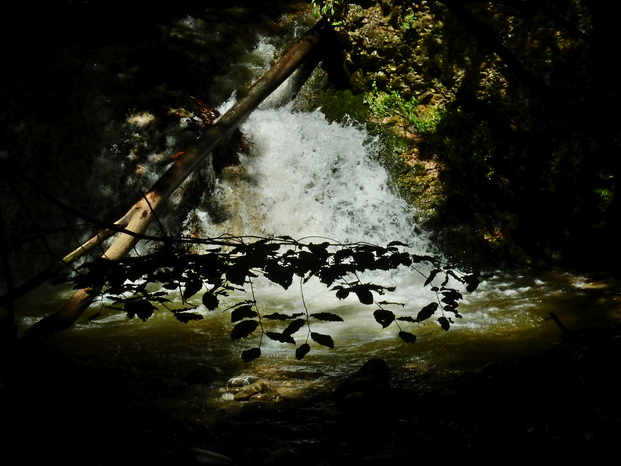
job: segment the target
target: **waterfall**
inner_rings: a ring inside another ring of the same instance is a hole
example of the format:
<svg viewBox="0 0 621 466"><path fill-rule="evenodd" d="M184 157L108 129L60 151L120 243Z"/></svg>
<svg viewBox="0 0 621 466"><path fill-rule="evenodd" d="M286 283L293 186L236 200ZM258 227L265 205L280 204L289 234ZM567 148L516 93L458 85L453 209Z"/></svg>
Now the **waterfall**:
<svg viewBox="0 0 621 466"><path fill-rule="evenodd" d="M241 167L235 167L232 175L224 173L216 182L214 194L204 199L193 215L199 219L201 235L211 237L225 234L262 236L285 235L310 241L357 242L363 241L383 245L395 239L409 244L413 253L426 254L430 248L427 240L413 224L414 212L397 194L384 167L378 162L379 140L369 134L363 126L351 122L340 123L328 121L319 109L309 112L295 111L290 96L291 82L286 80L239 128L247 141L247 150L239 155ZM344 331L352 335L373 332L374 337L394 338L394 331L380 332L371 312L377 307L362 306L354 296L341 301L317 281L312 280L304 285L305 300L312 312L332 310L349 317L346 330L325 324L316 324L317 331L324 330L334 335ZM360 279L399 287L390 300L404 300L410 311L435 299L435 294L423 289L423 278L412 269L404 267L395 272L378 274L365 273ZM287 291L266 281L256 279L254 285L260 308L292 313L302 311L301 295L297 283ZM252 62L269 63L273 50L263 39L258 42ZM222 113L235 103L234 95L218 108Z"/></svg>

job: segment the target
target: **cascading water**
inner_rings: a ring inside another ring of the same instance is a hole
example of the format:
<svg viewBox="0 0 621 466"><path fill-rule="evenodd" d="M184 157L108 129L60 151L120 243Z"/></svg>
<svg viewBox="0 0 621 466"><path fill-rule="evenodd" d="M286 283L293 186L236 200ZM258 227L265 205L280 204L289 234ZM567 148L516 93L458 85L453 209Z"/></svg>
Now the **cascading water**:
<svg viewBox="0 0 621 466"><path fill-rule="evenodd" d="M394 191L387 173L377 160L380 142L359 125L328 122L320 111L296 112L291 102L291 79L274 92L242 125L241 130L249 144L247 152L239 154L241 164L215 181L215 193L204 196L192 213L174 213L162 220L166 226L182 224L186 232L215 237L220 234L307 237L309 241L364 241L383 245L395 239L409 244L414 253L427 253L433 248L413 222L414 213ZM334 336L335 351L316 345L302 362L295 361L293 345L285 345L262 338L263 357L253 363L253 372L270 374L287 367L329 366L331 374L348 371L361 360L376 355L418 366L425 363L473 362L477 366L488 359L528 348L536 340L540 346L557 337L557 328L543 323L548 312L565 306L569 314L588 299L569 275L550 274L546 277L508 276L499 271L471 295L467 295L460 311L465 317L456 321L449 332L445 332L433 321L404 327L419 336L415 345L407 344L397 338L395 324L383 330L372 316L375 307L361 305L354 297L340 301L322 285L311 279L302 289L295 283L287 290L258 278L253 284L260 312L302 312L302 295L311 312L338 312L346 323L315 323L312 330ZM214 360L219 366L238 367L240 350L257 344L258 336L233 345L228 336L232 324L228 313L207 311L202 305L197 308L206 319L188 324L179 323L169 312L157 313L145 323L136 319L129 321L123 311L106 309L105 301L94 304L94 315L63 335L67 346L90 347L93 354L127 356L128 360L147 356L174 366L195 366ZM112 197L136 187L147 188L170 160L154 152L138 165L134 163L135 154L123 154L114 146L106 150L98 160L100 168L96 179L106 179L105 171L113 165L115 174L122 164L131 172L127 186L103 186L102 191L108 205ZM388 299L406 304L404 312L415 313L436 296L422 287L424 279L412 269L403 267L388 274L366 275L360 278L398 287ZM216 88L235 88L237 75L259 77L271 61L277 49L268 38L259 38L256 47L228 74L216 79ZM127 120L132 129L148 123L148 115L136 115ZM181 187L173 200L178 206L190 181ZM167 151L174 154L176 141L172 136L166 140ZM66 290L49 303L55 306L69 295ZM25 312L22 323L25 327L37 319ZM219 107L222 112L234 104L234 95Z"/></svg>

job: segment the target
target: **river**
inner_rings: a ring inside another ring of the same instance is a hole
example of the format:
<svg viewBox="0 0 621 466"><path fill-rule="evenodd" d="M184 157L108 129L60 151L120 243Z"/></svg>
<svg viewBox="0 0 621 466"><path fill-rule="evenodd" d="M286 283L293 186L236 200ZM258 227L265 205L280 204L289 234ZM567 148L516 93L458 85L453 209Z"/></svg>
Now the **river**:
<svg viewBox="0 0 621 466"><path fill-rule="evenodd" d="M203 370L209 373L208 383L193 385L181 395L199 403L224 405L232 403L223 391L228 379L237 375L255 375L271 382L283 397L294 397L349 373L371 357L385 358L389 364L413 370L435 367L462 369L482 367L489 362L537 352L561 340L560 329L548 317L552 311L571 329L617 321L621 318L618 284L560 270L489 271L477 291L466 295L460 310L462 315L446 333L435 321L410 326L419 339L412 345L399 340L395 326L384 329L372 318L374 307L362 305L353 298L340 301L314 280L304 285L304 299L311 312L336 312L345 318L345 323L321 323L313 330L333 335L335 346L332 350L315 344L302 362L294 358L294 346L262 339L263 357L247 365L238 357L243 349L256 345L258 337L252 335L247 341L231 342L229 335L232 325L229 312L208 312L202 305L197 308L205 319L182 324L166 311L158 312L148 321L128 320L124 312L111 308L106 300L96 302L87 317L53 341L62 351L80 358L85 363L105 367L148 368L174 386L182 386L191 374ZM382 244L397 240L407 243L414 254L438 253L414 222L415 212L397 195L388 174L378 161L380 141L358 124L329 122L320 109L304 112L294 110L290 83L285 83L251 115L240 128L247 141L247 149L239 155L241 165L227 168L215 182L213 192L202 194L198 205L184 211L183 230L212 237L221 234L331 238L336 241L365 241ZM217 78L216 96L240 85L239 79L255 79L267 69L281 46L281 40L257 35L254 46L228 73ZM418 309L430 301L430 293L423 288L423 279L412 270L405 267L379 279L398 288L389 300L407 303L407 309ZM20 327L24 329L55 308L70 295L70 289L47 286L19 301ZM286 290L258 279L254 284L259 308L262 312L301 312L302 304L298 285ZM162 154L150 153L140 169L129 174L131 186L149 186L161 170ZM101 180L129 156L113 145L104 150L96 162L101 166L96 178ZM122 200L111 184L97 187L107 199ZM228 93L218 107L222 113L235 102L235 94ZM198 30L200 23L193 16L182 19L184 27ZM144 114L127 117L141 124ZM178 215L168 219L170 224L178 221ZM200 293L192 299L199 306ZM231 297L231 302L245 297Z"/></svg>

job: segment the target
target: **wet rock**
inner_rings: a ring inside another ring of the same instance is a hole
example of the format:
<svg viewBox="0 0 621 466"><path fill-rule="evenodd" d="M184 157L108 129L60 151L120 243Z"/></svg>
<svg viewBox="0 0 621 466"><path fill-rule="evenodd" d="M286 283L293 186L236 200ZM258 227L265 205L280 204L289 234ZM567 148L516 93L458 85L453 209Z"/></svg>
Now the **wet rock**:
<svg viewBox="0 0 621 466"><path fill-rule="evenodd" d="M275 398L277 394L273 387L268 383L264 381L260 381L244 386L235 393L234 398L237 401L247 401L251 399L256 400L270 400Z"/></svg>
<svg viewBox="0 0 621 466"><path fill-rule="evenodd" d="M252 384L258 380L256 376L250 375L242 375L233 377L228 380L226 385L228 389L234 388L238 388L243 386Z"/></svg>

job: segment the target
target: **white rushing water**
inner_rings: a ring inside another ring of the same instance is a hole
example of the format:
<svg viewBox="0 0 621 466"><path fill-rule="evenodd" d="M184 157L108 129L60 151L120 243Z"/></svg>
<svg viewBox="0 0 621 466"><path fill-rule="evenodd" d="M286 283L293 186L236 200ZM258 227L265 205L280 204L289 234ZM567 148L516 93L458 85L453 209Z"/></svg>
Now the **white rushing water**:
<svg viewBox="0 0 621 466"><path fill-rule="evenodd" d="M359 125L329 122L319 109L311 112L295 112L290 101L291 84L288 80L250 116L240 128L248 143L248 151L239 154L242 170L216 181L215 196L203 200L203 206L193 213L200 221L201 235L213 237L222 234L270 236L283 235L315 241L353 242L362 241L383 245L395 239L407 243L413 253L422 254L429 253L429 242L413 222L415 211L400 198L391 184L388 174L378 161L379 141ZM355 340L395 338L395 328L382 330L371 314L378 306L363 306L354 296L341 301L317 281L312 280L304 285L304 299L311 312L335 311L347 318L347 325L316 323L314 330L329 333L337 339L347 338L353 345ZM397 308L396 313L410 314L436 298L435 294L422 287L424 279L412 269L403 267L396 272L373 275L364 273L361 279L398 287L394 295L380 298L409 304L405 309ZM299 312L303 310L301 294L296 282L287 292L279 286L257 279L254 284L260 310L267 312ZM251 65L262 62L267 66L275 49L261 39L255 49ZM232 106L235 100L234 95L219 108L222 113ZM274 351L283 346L272 342ZM215 210L218 214L215 219L209 213Z"/></svg>

